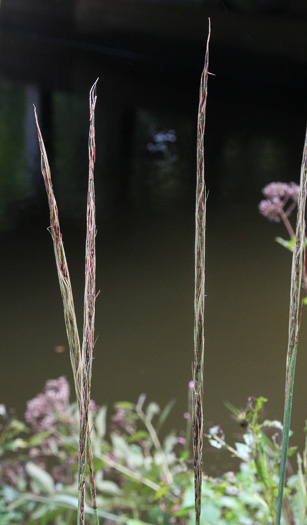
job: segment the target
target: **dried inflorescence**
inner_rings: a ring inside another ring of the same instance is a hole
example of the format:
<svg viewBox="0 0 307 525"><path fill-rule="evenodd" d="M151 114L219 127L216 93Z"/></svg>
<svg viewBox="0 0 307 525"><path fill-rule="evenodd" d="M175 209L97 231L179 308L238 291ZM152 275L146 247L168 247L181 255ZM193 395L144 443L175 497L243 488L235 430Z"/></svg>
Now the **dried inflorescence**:
<svg viewBox="0 0 307 525"><path fill-rule="evenodd" d="M269 220L276 222L283 221L290 235L294 235L293 229L288 220L288 217L296 206L298 201L299 191L299 186L293 182L288 183L274 182L265 186L262 191L265 199L260 202L259 207L260 213Z"/></svg>

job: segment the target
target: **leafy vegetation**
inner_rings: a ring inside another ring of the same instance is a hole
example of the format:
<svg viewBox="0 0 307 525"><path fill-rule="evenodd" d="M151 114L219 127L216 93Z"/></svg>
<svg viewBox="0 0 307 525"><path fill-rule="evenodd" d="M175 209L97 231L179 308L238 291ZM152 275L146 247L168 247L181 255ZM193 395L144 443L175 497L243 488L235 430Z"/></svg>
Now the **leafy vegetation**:
<svg viewBox="0 0 307 525"><path fill-rule="evenodd" d="M293 252L289 322L289 335L286 372L284 423L262 419L261 410L266 398L250 398L244 412L229 406L244 430L240 440L233 446L229 445L221 428L217 425L211 427L205 437L216 450L226 450L239 461L239 469L214 478L203 473L203 413L205 265L206 190L204 172L204 140L210 22L204 70L201 81L197 141L197 162L195 262L195 309L193 380L190 385L190 411L186 414L187 430L179 436L172 432L162 439L161 430L171 408L171 402L162 410L154 401L147 404L145 395L141 395L136 403L122 402L115 405L113 414L108 423L106 407L97 407L91 399L92 358L93 354L96 290L94 161L96 152L94 116L97 97L95 82L90 93L89 173L87 213L83 340L80 344L71 286L47 155L35 112L41 156L41 163L50 212L50 231L53 241L76 393L77 404L69 403L69 387L65 378L47 381L44 391L28 403L24 422L12 417L1 405L0 466L0 517L3 524L21 524L64 525L76 522L80 525L87 523L98 525L101 517L105 524L122 523L129 525L223 525L306 524L307 444L302 458L297 454L297 473L289 476L286 471L288 459L296 451L288 447L296 358L303 300L301 291L305 286L305 214L307 178L307 135L305 142L300 188L294 184L272 183L263 189L266 200L261 203L260 210L269 220L283 221L290 235L290 241L278 241ZM288 217L297 204L297 225L295 235Z"/></svg>
<svg viewBox="0 0 307 525"><path fill-rule="evenodd" d="M173 431L161 439L161 430L172 407L170 402L163 410L154 402L147 402L143 394L136 403L122 402L116 403L111 416L107 417L107 407L99 407L91 402L89 419L91 434L99 519L108 525L123 523L130 525L159 524L193 525L195 521L193 463L190 444L191 414L185 413L187 428L177 436ZM69 402L67 382L64 377L47 382L44 391L28 403L24 421L17 420L1 406L0 463L0 522L4 524L47 524L64 525L76 522L78 507L78 436L79 420L77 404ZM274 507L277 495L281 449L281 423L265 419L261 416L265 398L250 398L245 410L240 411L229 405L241 429L242 436L233 446L229 445L221 428L215 424L205 436L216 451L225 450L238 460L238 469L213 478L204 474L202 484L202 505L201 524L266 525L274 522ZM287 477L282 524L303 524L306 520L306 493L307 457L305 448L303 456L297 455L297 472ZM93 511L90 506L90 494L86 493L85 509L87 523L94 523ZM294 456L296 449L291 448L288 455Z"/></svg>
<svg viewBox="0 0 307 525"><path fill-rule="evenodd" d="M286 369L285 390L282 444L282 450L279 475L279 486L277 500L275 523L280 525L283 505L283 498L290 431L294 384L299 337L306 286L305 262L306 254L306 226L305 222L307 179L307 131L306 129L299 187L295 183L286 184L278 182L267 185L263 190L266 200L262 201L259 206L260 212L270 220L278 222L283 221L290 236L290 243L280 242L293 252L292 261L290 296ZM297 219L295 236L288 217L297 204Z"/></svg>

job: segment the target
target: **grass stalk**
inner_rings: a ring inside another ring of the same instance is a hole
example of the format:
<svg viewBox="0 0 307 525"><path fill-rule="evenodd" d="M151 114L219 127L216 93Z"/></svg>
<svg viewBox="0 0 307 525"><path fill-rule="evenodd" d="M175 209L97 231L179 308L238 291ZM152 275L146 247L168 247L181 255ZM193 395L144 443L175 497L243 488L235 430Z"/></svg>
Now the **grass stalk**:
<svg viewBox="0 0 307 525"><path fill-rule="evenodd" d="M35 105L34 112L38 135L39 144L41 155L41 169L47 194L50 216L50 225L48 229L51 235L53 244L59 283L63 304L65 324L69 348L77 400L80 402L80 387L81 383L80 378L81 352L80 342L75 311L72 288L60 227L58 211L56 200L54 195L50 169L48 159L39 125Z"/></svg>
<svg viewBox="0 0 307 525"><path fill-rule="evenodd" d="M307 128L306 130L301 170L300 191L298 201L295 248L293 252L291 278L288 342L286 367L285 396L281 461L275 525L280 525L282 511L283 497L288 447L292 408L293 392L298 344L301 317L303 301L302 298L302 283L304 274L305 262L305 216L307 181Z"/></svg>
<svg viewBox="0 0 307 525"><path fill-rule="evenodd" d="M161 485L157 483L151 479L145 477L137 471L133 470L117 461L116 461L106 454L102 454L97 456L99 458L107 465L115 470L121 474L130 478L142 484L156 492L161 491ZM165 496L171 501L173 501L173 497L168 494Z"/></svg>
<svg viewBox="0 0 307 525"><path fill-rule="evenodd" d="M80 500L79 513L79 525L84 525L85 485L85 472L87 444L90 440L90 435L88 431L88 414L91 389L93 350L94 346L96 285L96 253L95 240L96 236L95 205L94 169L95 157L95 123L96 89L97 79L90 91L89 101L90 115L90 119L89 142L88 146L89 152L89 169L87 203L87 231L86 238L85 271L84 312L83 337L81 359L81 392L80 415L79 458L79 496Z"/></svg>
<svg viewBox="0 0 307 525"><path fill-rule="evenodd" d="M90 122L89 145L89 183L87 213L86 268L86 277L84 307L84 330L82 352L81 351L79 335L74 305L73 294L60 226L57 204L54 194L50 168L44 143L39 125L35 105L34 111L41 157L41 169L47 194L50 217L50 231L53 243L59 283L63 304L65 324L68 341L76 395L80 413L80 438L82 428L82 438L80 445L80 451L82 446L79 461L79 477L82 481L82 489L83 497L80 497L80 510L84 524L84 495L85 485L84 481L85 463L88 465L91 483L92 501L95 524L99 525L94 477L93 460L88 422L88 408L91 384L92 364L92 355L94 340L95 298L95 268L96 264L95 257L95 204L93 172L95 157L95 130L94 115L96 100L96 81L90 92Z"/></svg>
<svg viewBox="0 0 307 525"><path fill-rule="evenodd" d="M194 470L195 503L196 525L200 524L201 506L202 472L203 434L203 384L204 362L204 346L205 342L204 329L205 321L204 317L205 299L205 239L206 217L206 193L204 159L204 142L208 77L209 55L209 45L211 30L211 23L209 18L209 29L206 48L205 61L200 83L198 116L197 131L197 170L196 193L195 226L195 282L194 305L194 347L193 380L194 384L192 401L193 419L193 436Z"/></svg>

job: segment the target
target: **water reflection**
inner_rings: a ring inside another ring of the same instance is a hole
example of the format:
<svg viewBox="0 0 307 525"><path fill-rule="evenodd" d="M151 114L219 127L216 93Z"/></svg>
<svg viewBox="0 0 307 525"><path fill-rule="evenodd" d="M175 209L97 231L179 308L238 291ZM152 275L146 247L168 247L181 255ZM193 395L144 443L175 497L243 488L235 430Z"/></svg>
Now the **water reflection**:
<svg viewBox="0 0 307 525"><path fill-rule="evenodd" d="M13 229L16 224L20 207L23 207L28 197L30 190L30 184L25 172L24 155L24 148L23 123L25 105L24 100L24 89L8 82L2 82L0 92L0 106L1 110L0 127L0 160L1 166L0 189L0 229Z"/></svg>
<svg viewBox="0 0 307 525"><path fill-rule="evenodd" d="M192 193L193 181L190 171L191 167L189 147L192 142L193 132L191 128L191 120L183 116L176 116L166 113L162 114L152 111L139 110L137 114L136 139L135 147L134 166L131 183L132 183L131 192L134 205L139 206L149 205L154 210L166 210L180 205L187 200L187 190Z"/></svg>

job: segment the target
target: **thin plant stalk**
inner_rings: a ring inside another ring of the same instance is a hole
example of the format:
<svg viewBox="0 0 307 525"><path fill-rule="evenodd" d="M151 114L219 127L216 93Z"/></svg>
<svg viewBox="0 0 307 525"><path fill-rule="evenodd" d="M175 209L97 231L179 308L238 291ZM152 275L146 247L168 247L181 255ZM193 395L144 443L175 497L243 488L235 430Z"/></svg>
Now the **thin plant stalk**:
<svg viewBox="0 0 307 525"><path fill-rule="evenodd" d="M298 201L295 248L294 248L292 261L291 284L289 318L288 345L286 367L285 394L284 416L283 423L282 450L279 483L275 525L279 525L281 519L286 468L291 418L293 393L297 352L301 317L303 300L301 291L305 265L305 215L307 184L307 128L306 131L301 170L300 191Z"/></svg>
<svg viewBox="0 0 307 525"><path fill-rule="evenodd" d="M65 324L68 341L76 395L79 410L81 411L81 376L81 354L79 334L77 324L71 282L60 227L58 211L56 200L54 195L50 169L47 154L39 125L35 105L34 112L38 135L39 144L41 155L41 169L47 194L50 216L50 225L49 229L53 243L59 283L63 304ZM86 443L85 447L87 452L86 460L88 465L91 483L92 501L93 510L95 521L95 525L99 525L99 520L97 510L96 493L94 477L93 459L90 439L86 439ZM94 139L94 119L91 113L91 121L90 132ZM92 162L95 156L95 147L93 148ZM86 433L89 437L88 423ZM95 110L95 104L89 108ZM90 163L90 172L93 167ZM89 147L91 142L91 137L89 140ZM92 148L94 143L92 142Z"/></svg>
<svg viewBox="0 0 307 525"><path fill-rule="evenodd" d="M95 107L97 99L96 92L97 79L90 91L89 101L90 115L90 119L89 142L88 146L89 152L89 169L87 203L87 231L86 238L85 271L84 312L83 337L81 360L81 392L80 415L79 458L79 525L84 525L85 521L85 472L87 444L90 440L88 417L91 389L93 353L95 333L95 312L96 290L96 253L95 240L96 236L95 205L94 171L95 155Z"/></svg>
<svg viewBox="0 0 307 525"><path fill-rule="evenodd" d="M48 229L51 235L53 244L59 283L63 304L65 324L70 353L70 357L74 379L77 400L80 401L80 373L81 355L79 335L75 311L71 282L60 227L58 211L56 200L54 195L50 169L48 159L37 116L36 108L34 105L34 112L38 135L39 144L41 155L41 169L47 194L50 216L50 226Z"/></svg>
<svg viewBox="0 0 307 525"><path fill-rule="evenodd" d="M209 53L209 45L211 30L211 23L209 18L209 29L206 48L205 61L200 83L197 134L197 170L196 193L195 226L195 283L194 306L194 335L193 392L192 404L193 418L193 438L195 505L196 521L196 525L200 524L201 506L202 473L203 435L203 385L204 363L204 349L205 339L204 330L205 320L204 316L205 300L205 239L206 217L206 193L204 159L204 143L208 79Z"/></svg>

